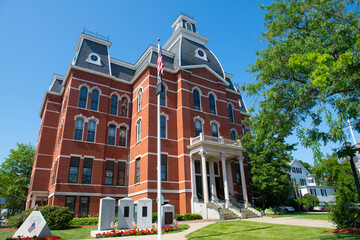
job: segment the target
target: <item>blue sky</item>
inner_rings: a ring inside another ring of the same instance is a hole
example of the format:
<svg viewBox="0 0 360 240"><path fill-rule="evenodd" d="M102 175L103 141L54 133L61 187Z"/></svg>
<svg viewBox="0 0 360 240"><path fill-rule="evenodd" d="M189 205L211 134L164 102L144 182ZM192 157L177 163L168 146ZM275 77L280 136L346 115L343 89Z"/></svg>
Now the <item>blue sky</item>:
<svg viewBox="0 0 360 240"><path fill-rule="evenodd" d="M0 0L0 22L1 30L0 47L2 56L0 60L0 80L2 84L2 94L0 94L0 105L2 112L0 120L0 163L8 154L10 148L16 148L16 142L29 143L36 145L40 123L39 112L44 93L49 87L53 73L64 75L75 54L74 49L79 36L85 27L91 31L110 36L110 40L113 44L110 49L111 57L134 64L141 55L150 44L156 45L159 37L163 44L172 34L171 24L181 12L191 16L198 21L197 28L198 32L211 39L207 45L216 55L222 64L225 71L234 75L233 80L240 85L253 82L254 78L252 74L245 72L255 60L255 51L267 47L256 38L265 30L263 26L263 13L256 5L267 1L169 1L83 1L22 1ZM292 156L313 163L311 150L300 148ZM248 108L254 104L252 100L245 97ZM296 137L289 140L296 141ZM330 147L324 150L329 151Z"/></svg>

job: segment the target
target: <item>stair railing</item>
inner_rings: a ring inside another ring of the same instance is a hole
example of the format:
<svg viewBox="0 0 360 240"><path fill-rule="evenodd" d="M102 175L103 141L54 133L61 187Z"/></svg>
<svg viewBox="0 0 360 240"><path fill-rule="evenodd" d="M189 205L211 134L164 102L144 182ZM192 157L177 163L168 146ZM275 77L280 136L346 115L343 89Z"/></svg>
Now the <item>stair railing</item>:
<svg viewBox="0 0 360 240"><path fill-rule="evenodd" d="M241 208L240 208L232 203L231 201L226 199L219 194L218 195L219 197L225 201L225 205L229 206L228 207L228 208L232 208L235 209L241 213Z"/></svg>

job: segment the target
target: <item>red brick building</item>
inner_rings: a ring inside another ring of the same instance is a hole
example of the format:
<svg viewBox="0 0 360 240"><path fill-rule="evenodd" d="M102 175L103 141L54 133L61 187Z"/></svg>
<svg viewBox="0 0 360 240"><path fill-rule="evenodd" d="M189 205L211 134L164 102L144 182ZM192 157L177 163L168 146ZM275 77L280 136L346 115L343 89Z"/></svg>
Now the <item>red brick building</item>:
<svg viewBox="0 0 360 240"><path fill-rule="evenodd" d="M98 214L100 198L107 196L115 198L129 197L135 200L144 197L152 198L155 207L157 176L156 166L157 162L156 150L157 130L156 117L157 47L150 45L134 65L110 57L109 50L111 43L106 39L82 32L75 48L76 54L65 76L54 75L49 91L45 92L40 113L41 123L26 207L31 208L36 204L67 206L78 215ZM240 93L232 83L230 74L224 72L221 64L213 53L205 46L209 39L199 34L196 29L196 21L181 14L172 25L173 33L163 46L164 74L163 78L165 90L161 97L162 175L162 193L166 202L174 205L177 213L196 212L196 204L225 198L230 201L235 199L249 201L251 200L247 162L243 162L241 142L234 140L246 130L243 121L248 115Z"/></svg>

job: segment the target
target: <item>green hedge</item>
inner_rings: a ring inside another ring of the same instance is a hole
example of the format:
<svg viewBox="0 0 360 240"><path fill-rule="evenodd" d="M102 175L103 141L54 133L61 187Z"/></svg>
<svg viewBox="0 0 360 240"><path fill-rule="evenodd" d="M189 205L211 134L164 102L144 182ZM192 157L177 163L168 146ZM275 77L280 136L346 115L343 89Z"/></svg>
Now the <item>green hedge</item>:
<svg viewBox="0 0 360 240"><path fill-rule="evenodd" d="M66 207L54 206L43 206L39 208L39 209L46 221L48 225L51 230L58 230L65 229L68 225L69 227L69 222L73 219L74 215L74 213L69 210L70 209ZM29 209L17 215L13 216L9 218L8 225L15 227L15 228L19 228L21 225L31 213L34 209Z"/></svg>
<svg viewBox="0 0 360 240"><path fill-rule="evenodd" d="M175 218L179 221L196 220L202 219L202 216L198 214L196 214L186 213L185 215L177 214L175 214ZM152 215L152 221L154 224L157 220L157 212L153 212Z"/></svg>
<svg viewBox="0 0 360 240"><path fill-rule="evenodd" d="M99 218L95 217L90 217L92 218L75 218L70 221L69 226L82 226L97 225L99 221Z"/></svg>
<svg viewBox="0 0 360 240"><path fill-rule="evenodd" d="M329 210L333 213L330 216L331 220L337 225L337 228L359 228L360 226L360 209L357 208L353 206L352 207L350 203L338 203L338 204L334 206Z"/></svg>

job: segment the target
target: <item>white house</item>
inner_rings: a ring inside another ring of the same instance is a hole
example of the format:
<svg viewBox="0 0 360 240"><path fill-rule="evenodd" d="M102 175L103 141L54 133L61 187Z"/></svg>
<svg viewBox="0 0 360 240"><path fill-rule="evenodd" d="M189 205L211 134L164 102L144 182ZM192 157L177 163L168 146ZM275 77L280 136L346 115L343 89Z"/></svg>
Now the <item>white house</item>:
<svg viewBox="0 0 360 240"><path fill-rule="evenodd" d="M297 187L297 192L299 197L303 196L308 193L318 197L319 201L319 204L330 203L335 203L336 199L336 187L330 186L320 186L316 184L315 175L310 173L297 159L290 162L291 169L290 173L291 177L295 182Z"/></svg>

